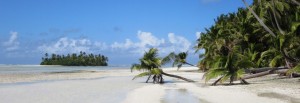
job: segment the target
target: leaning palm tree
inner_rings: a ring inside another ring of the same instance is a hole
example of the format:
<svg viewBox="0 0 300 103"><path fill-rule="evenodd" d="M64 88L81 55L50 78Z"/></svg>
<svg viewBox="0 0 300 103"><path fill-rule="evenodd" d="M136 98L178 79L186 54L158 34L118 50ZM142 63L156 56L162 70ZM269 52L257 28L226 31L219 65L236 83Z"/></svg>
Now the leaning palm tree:
<svg viewBox="0 0 300 103"><path fill-rule="evenodd" d="M188 52L181 52L177 54L173 52L170 53L170 54L166 56L163 60L165 62L173 61L172 67L173 65L173 68L176 64L178 68L177 70L178 70L184 65L188 65L196 67L198 67L190 63L188 63L186 59L188 55Z"/></svg>
<svg viewBox="0 0 300 103"><path fill-rule="evenodd" d="M244 56L244 55L239 53L237 50L241 48L238 47L236 46L226 55L222 55L216 56L213 65L214 65L210 70L209 68L208 72L204 74L205 78L206 83L209 79L220 77L211 85L215 85L219 82L222 82L227 80L230 79L229 84L233 84L233 81L237 80L241 80L242 83L247 84L249 83L244 80L245 79L241 79L243 76L245 68L246 69L253 66L255 64L249 60L248 57Z"/></svg>
<svg viewBox="0 0 300 103"><path fill-rule="evenodd" d="M161 58L158 57L158 50L155 48L151 48L149 51L144 53L143 57L139 59L140 63L138 64L133 64L131 68L131 71L135 70L142 71L144 71L143 72L137 75L132 79L134 79L139 77L148 76L146 82L147 84L149 80L152 76L153 82L154 83L162 83L164 82L163 75L172 77L184 80L190 82L194 82L194 81L183 77L166 73L161 69L161 67L164 63Z"/></svg>

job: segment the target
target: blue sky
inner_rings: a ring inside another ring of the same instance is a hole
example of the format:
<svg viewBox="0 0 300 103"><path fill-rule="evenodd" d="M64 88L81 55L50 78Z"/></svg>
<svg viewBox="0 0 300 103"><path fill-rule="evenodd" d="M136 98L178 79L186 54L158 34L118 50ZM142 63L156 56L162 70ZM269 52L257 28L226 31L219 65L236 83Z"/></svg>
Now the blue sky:
<svg viewBox="0 0 300 103"><path fill-rule="evenodd" d="M114 65L129 65L137 61L140 56L147 50L152 47L159 48L161 57L172 51L179 52L187 51L191 52L189 60L195 64L198 60L197 55L192 48L195 43L198 34L213 24L216 17L221 14L236 11L238 7L244 7L242 0L0 0L0 64L39 64L42 56L46 53L52 53L63 54L84 51L88 53L102 53L110 58L109 64Z"/></svg>

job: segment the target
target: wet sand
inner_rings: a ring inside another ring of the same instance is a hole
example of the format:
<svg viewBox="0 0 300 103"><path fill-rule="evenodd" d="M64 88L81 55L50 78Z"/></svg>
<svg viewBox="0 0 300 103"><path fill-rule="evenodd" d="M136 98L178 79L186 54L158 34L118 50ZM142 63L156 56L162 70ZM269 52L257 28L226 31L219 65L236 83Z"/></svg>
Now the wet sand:
<svg viewBox="0 0 300 103"><path fill-rule="evenodd" d="M203 73L197 72L197 68L187 67L183 67L180 71L176 71L176 68L169 68L164 70L165 72L182 76L191 79L198 81L194 83L189 83L174 78L164 77L166 83L162 84L144 83L146 77L137 79L133 81L131 80L133 76L140 72L131 73L130 70L120 70L86 71L56 72L48 73L26 74L0 74L0 103L18 103L22 102L31 103L108 103L187 103L266 103L300 103L300 83L299 79L281 78L275 75L272 75L260 78L247 80L252 84L248 85L238 85L228 86L224 85L212 86L208 85L215 80L212 80L207 83L202 79Z"/></svg>
<svg viewBox="0 0 300 103"><path fill-rule="evenodd" d="M139 88L128 94L125 103L138 103L143 100L149 100L142 103L300 103L300 83L299 78L295 78L291 79L289 78L281 79L276 75L269 75L269 76L252 79L246 80L252 84L246 85L232 85L230 86L226 85L210 86L211 83L215 81L215 79L205 83L203 79L203 73L195 72L190 72L193 68L184 68L179 71L167 71L170 73L183 76L198 81L194 83L188 83L177 79L169 78L165 78L168 82L162 85L157 84L153 85L144 86L143 88ZM138 99L139 97L144 99ZM158 91L160 92L153 92Z"/></svg>

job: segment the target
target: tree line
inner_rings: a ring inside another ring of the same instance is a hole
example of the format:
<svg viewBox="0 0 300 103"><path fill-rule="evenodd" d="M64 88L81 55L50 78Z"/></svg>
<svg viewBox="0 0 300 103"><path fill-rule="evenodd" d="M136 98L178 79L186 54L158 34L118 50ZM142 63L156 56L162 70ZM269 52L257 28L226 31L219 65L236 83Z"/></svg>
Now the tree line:
<svg viewBox="0 0 300 103"><path fill-rule="evenodd" d="M231 85L236 80L240 80L244 83L248 83L244 79L247 71L255 71L259 68L270 67L272 69L264 71L265 75L270 74L279 69L279 67L283 67L282 75L291 76L293 73L300 72L300 6L296 4L293 0L254 0L252 5L249 6L244 0L243 1L248 8L239 8L237 12L233 13L225 14L220 15L215 21L215 24L206 30L197 40L198 44L195 48L197 50L204 49L203 59L199 63L200 68L208 71L205 75L206 81L207 81L213 78L218 78L213 85L229 79ZM252 76L254 77L263 76L263 75Z"/></svg>
<svg viewBox="0 0 300 103"><path fill-rule="evenodd" d="M43 58L42 56L42 63L41 61L40 65L55 65L72 66L107 66L108 64L108 57L105 56L100 54L96 55L92 54L86 54L86 53L81 51L79 54L74 53L65 55L53 54L50 57L48 53L47 52Z"/></svg>
<svg viewBox="0 0 300 103"><path fill-rule="evenodd" d="M211 85L215 85L229 80L229 84L233 84L233 81L239 80L243 83L248 83L245 79L252 78L274 73L279 73L288 77L299 76L300 70L300 3L295 0L253 0L253 4L249 5L243 0L242 1L247 8L238 8L237 12L222 14L215 19L215 24L209 28L205 28L205 32L201 33L200 38L197 38L197 44L194 48L196 53L200 50L204 50L204 53L199 55L200 60L197 66L202 70L206 72L204 76L205 80L207 81L214 78L219 78ZM134 77L148 76L147 83L151 76L153 76L153 82L158 83L163 83L162 75L166 75L161 69L161 65L173 60L173 66L177 65L179 69L183 64L192 65L186 61L187 52L177 53L179 54L171 53L166 57L162 58L157 57L157 50L154 48L147 51L141 59L140 57L140 63L132 65L132 70L142 70L146 71ZM181 77L177 77L188 81L192 81Z"/></svg>

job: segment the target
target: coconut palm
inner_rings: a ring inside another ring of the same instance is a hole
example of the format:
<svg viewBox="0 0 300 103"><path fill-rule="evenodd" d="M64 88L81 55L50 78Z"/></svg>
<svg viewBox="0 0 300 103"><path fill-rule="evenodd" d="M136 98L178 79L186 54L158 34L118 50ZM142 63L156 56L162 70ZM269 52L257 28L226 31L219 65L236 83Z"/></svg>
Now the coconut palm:
<svg viewBox="0 0 300 103"><path fill-rule="evenodd" d="M271 37L271 40L270 45L273 45L269 49L262 53L261 59L262 58L264 58L268 56L268 55L272 57L270 62L270 66L275 66L284 65L288 67L288 68L292 68L299 64L299 56L296 55L299 49L299 36L297 30L299 30L300 20L298 14L299 16L299 5L295 5L296 1L292 0L292 2L284 0L272 0L258 1L254 1L254 3L252 7L251 7L243 0L244 3L252 14L254 15L259 22L265 29L267 31L271 34L274 34L272 39ZM262 22L262 19L257 16L257 15L252 8L257 9L261 9L259 12L265 20L265 22Z"/></svg>
<svg viewBox="0 0 300 103"><path fill-rule="evenodd" d="M220 82L223 82L229 79L229 83L232 84L234 80L240 80L244 83L248 83L245 80L241 79L246 69L254 67L258 67L255 62L259 59L259 52L266 50L262 47L264 38L261 41L262 36L253 35L253 32L259 32L256 30L252 30L258 25L252 25L253 18L248 18L248 14L246 9L239 8L237 13L231 13L224 15L220 15L215 22L216 24L209 29L208 29L206 33L201 34L201 37L197 40L198 44L196 47L196 51L200 49L204 49L205 53L200 57L204 58L199 62L200 68L208 69L207 73L204 76L206 81L211 80L209 79L220 77L212 84L215 85ZM259 33L264 33L263 31ZM260 29L257 30L262 31Z"/></svg>
<svg viewBox="0 0 300 103"><path fill-rule="evenodd" d="M218 17L213 26L206 30L197 41L196 51L204 48L205 52L201 57L204 58L199 62L200 68L209 69L205 76L206 80L209 80L213 78L220 77L220 78L212 84L214 85L219 82L229 79L231 84L235 80L241 80L245 83L242 79L242 75L244 74L243 70L251 68L268 66L275 67L284 66L289 67L291 72L295 72L300 71L300 37L300 9L298 5L288 0L254 0L253 5L249 5L243 0L248 9L244 9L240 8L237 13L222 14ZM268 74L273 73L274 69L261 74L265 75ZM250 77L255 77L255 75Z"/></svg>
<svg viewBox="0 0 300 103"><path fill-rule="evenodd" d="M164 82L163 75L164 75L180 79L190 82L193 82L193 80L187 79L186 78L175 75L170 74L163 72L163 70L161 68L162 64L165 64L162 61L162 59L158 57L158 50L156 48L152 48L148 50L150 51L144 53L143 57L139 59L140 63L138 64L133 64L131 68L131 71L135 70L142 71L144 71L143 72L137 75L132 79L134 79L139 77L148 76L146 83L148 82L152 75L153 83L162 83Z"/></svg>
<svg viewBox="0 0 300 103"><path fill-rule="evenodd" d="M163 60L164 62L168 62L172 60L173 62L172 66L174 67L176 64L178 68L177 70L178 70L184 65L188 65L196 67L196 66L190 63L188 63L186 59L188 55L188 52L181 52L177 54L175 52L171 52L170 54L166 56Z"/></svg>
<svg viewBox="0 0 300 103"><path fill-rule="evenodd" d="M241 47L234 46L232 50L233 51L230 51L228 55L221 56L221 55L216 57L213 64L214 66L210 69L208 71L205 75L205 81L207 81L213 78L220 77L211 85L215 85L219 82L223 82L229 79L230 84L233 84L233 81L238 80L241 78L242 78L245 71L244 70L254 65L254 63L250 61L247 57L242 54L239 53L238 50ZM247 84L249 83L242 79L241 80L241 82Z"/></svg>

